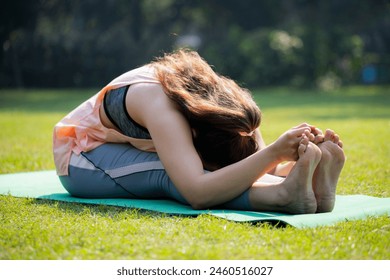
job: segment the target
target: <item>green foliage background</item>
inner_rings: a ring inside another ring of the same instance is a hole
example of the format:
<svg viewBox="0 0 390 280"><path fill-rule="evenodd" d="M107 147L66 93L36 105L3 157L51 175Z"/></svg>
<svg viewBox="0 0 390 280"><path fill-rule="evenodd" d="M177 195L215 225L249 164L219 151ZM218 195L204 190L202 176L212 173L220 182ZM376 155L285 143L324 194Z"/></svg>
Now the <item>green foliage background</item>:
<svg viewBox="0 0 390 280"><path fill-rule="evenodd" d="M326 89L336 88L340 85L361 82L361 70L369 64L377 68L377 83L388 83L390 79L390 4L388 0L249 0L242 1L228 0L121 0L114 1L98 0L41 0L37 1L21 0L3 0L0 16L0 87L100 87L116 76L128 70L146 63L155 57L179 47L188 46L196 50L220 72L248 86L280 85L315 86Z"/></svg>

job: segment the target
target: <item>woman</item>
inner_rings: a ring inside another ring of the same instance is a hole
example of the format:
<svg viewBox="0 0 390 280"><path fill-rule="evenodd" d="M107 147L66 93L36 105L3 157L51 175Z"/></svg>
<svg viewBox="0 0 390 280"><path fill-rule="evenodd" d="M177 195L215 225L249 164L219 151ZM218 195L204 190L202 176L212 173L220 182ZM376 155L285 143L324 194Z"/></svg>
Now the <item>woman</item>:
<svg viewBox="0 0 390 280"><path fill-rule="evenodd" d="M70 113L55 126L53 139L54 157L58 175L65 189L74 196L94 198L100 197L155 198L170 198L189 205L196 209L215 207L246 210L277 211L292 213L309 213L333 211L337 181L344 162L342 143L334 132L328 129L324 136L319 129L307 124L302 124L287 131L270 145L266 146L258 129L261 119L261 113L247 90L241 88L233 81L217 74L210 67L196 52L179 50L142 67L130 71L116 78L99 92Z"/></svg>

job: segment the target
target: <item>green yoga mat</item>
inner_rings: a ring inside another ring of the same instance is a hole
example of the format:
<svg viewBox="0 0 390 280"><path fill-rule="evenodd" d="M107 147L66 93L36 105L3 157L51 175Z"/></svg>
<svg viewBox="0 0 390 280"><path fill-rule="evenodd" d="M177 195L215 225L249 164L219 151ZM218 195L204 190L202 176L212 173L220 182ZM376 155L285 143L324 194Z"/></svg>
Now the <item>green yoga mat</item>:
<svg viewBox="0 0 390 280"><path fill-rule="evenodd" d="M0 195L11 195L17 197L26 197L59 201L89 204L99 204L148 210L174 215L196 216L202 214L208 214L229 220L240 222L257 222L266 221L277 223L288 224L299 228L329 225L342 221L361 219L371 216L390 215L390 198L380 198L362 195L338 195L336 199L336 206L332 213L292 215L282 213L268 212L263 212L241 211L217 209L205 210L195 210L188 206L169 200L151 200L129 199L85 199L70 196L63 188L55 172L56 171L47 171L7 174L0 175Z"/></svg>

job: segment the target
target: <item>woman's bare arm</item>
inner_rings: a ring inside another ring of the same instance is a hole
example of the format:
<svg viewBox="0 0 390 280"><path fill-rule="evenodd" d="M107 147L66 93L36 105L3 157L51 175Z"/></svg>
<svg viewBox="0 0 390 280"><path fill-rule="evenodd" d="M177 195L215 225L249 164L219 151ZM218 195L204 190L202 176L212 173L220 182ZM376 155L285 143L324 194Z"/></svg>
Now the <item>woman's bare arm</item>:
<svg viewBox="0 0 390 280"><path fill-rule="evenodd" d="M249 188L256 180L278 164L282 159L279 154L280 144L275 147L271 145L259 151L247 158L236 163L212 172L205 173L201 160L193 144L191 128L176 106L165 94L160 85L152 84L143 84L130 87L127 99L127 108L134 120L148 129L152 137L156 149L167 173L180 192L194 208L205 208L217 205L233 199ZM295 135L292 140L298 143ZM303 132L296 132L296 135L304 133Z"/></svg>

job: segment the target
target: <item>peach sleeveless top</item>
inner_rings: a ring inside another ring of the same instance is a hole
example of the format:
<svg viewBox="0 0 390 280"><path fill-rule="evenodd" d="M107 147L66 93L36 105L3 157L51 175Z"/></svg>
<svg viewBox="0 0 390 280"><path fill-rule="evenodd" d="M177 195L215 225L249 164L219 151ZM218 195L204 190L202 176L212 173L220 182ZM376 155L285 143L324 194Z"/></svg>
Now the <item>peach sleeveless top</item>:
<svg viewBox="0 0 390 280"><path fill-rule="evenodd" d="M155 152L154 146L152 140L148 139L139 139L126 136L115 130L105 127L101 122L99 114L100 106L107 91L113 89L138 83L159 83L155 76L153 67L149 65L144 66L127 72L112 81L100 91L71 112L55 125L53 133L53 154L57 173L59 176L68 175L68 169L71 153L78 154L92 150L101 145L108 142L117 143L128 143L141 150Z"/></svg>

